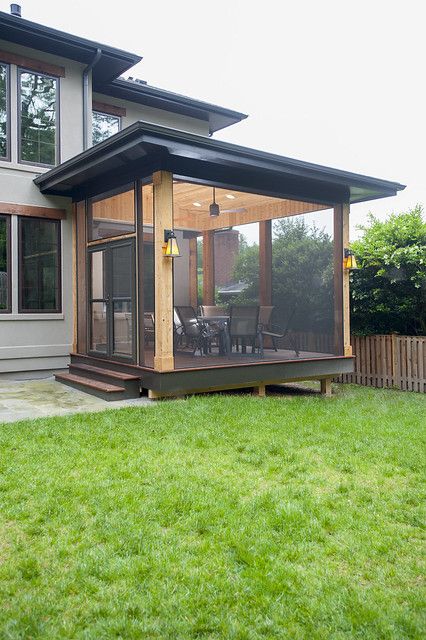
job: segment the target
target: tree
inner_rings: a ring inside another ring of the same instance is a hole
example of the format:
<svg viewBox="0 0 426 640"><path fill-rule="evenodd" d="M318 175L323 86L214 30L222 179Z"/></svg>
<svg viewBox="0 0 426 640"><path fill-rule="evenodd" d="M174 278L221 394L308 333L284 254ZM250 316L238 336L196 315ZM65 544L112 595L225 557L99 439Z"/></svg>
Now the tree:
<svg viewBox="0 0 426 640"><path fill-rule="evenodd" d="M333 324L333 244L331 238L325 231L313 226L309 226L303 218L275 220L273 228L272 257L272 287L275 322L285 326L290 315L294 313L291 324L292 328L303 331L331 332ZM241 248L235 267L235 279L247 283L247 287L240 296L239 302L257 302L259 282L259 249L256 245Z"/></svg>
<svg viewBox="0 0 426 640"><path fill-rule="evenodd" d="M371 214L367 225L358 227L364 232L362 238L352 244L360 269L351 274L351 325L354 332L360 334L388 333L395 332L410 335L426 335L426 223L422 217L422 207L419 205L407 212L391 215L384 223Z"/></svg>

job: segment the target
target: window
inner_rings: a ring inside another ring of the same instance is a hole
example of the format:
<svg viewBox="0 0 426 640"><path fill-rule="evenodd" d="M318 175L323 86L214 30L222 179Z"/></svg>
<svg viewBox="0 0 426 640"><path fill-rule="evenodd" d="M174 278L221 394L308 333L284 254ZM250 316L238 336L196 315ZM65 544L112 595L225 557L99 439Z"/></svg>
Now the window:
<svg viewBox="0 0 426 640"><path fill-rule="evenodd" d="M8 71L8 65L4 64L0 64L0 159L8 159L9 155L8 142L8 114L9 110Z"/></svg>
<svg viewBox="0 0 426 640"><path fill-rule="evenodd" d="M58 145L57 125L58 121L58 79L32 72L19 70L19 158L20 162L45 165L55 165L58 159L57 149Z"/></svg>
<svg viewBox="0 0 426 640"><path fill-rule="evenodd" d="M0 216L0 313L11 312L11 304L10 267L10 216Z"/></svg>
<svg viewBox="0 0 426 640"><path fill-rule="evenodd" d="M121 128L121 118L118 116L96 111L92 111L92 141L93 145L101 142L118 132Z"/></svg>
<svg viewBox="0 0 426 640"><path fill-rule="evenodd" d="M89 241L124 235L135 232L135 209L133 184L89 199L88 220L88 235Z"/></svg>
<svg viewBox="0 0 426 640"><path fill-rule="evenodd" d="M19 272L19 312L60 312L61 308L60 255L60 222L55 220L49 220L38 218L28 218L20 217L18 226Z"/></svg>

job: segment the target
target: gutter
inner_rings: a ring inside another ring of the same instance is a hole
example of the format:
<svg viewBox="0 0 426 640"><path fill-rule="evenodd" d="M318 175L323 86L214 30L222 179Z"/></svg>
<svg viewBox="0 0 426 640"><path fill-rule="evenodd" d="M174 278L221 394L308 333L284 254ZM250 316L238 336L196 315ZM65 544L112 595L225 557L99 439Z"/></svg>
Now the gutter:
<svg viewBox="0 0 426 640"><path fill-rule="evenodd" d="M99 48L97 48L96 53L94 57L90 63L86 67L83 72L83 150L86 150L90 146L88 138L89 124L88 118L89 118L88 110L89 94L89 74L96 65L100 59L102 55L102 50Z"/></svg>

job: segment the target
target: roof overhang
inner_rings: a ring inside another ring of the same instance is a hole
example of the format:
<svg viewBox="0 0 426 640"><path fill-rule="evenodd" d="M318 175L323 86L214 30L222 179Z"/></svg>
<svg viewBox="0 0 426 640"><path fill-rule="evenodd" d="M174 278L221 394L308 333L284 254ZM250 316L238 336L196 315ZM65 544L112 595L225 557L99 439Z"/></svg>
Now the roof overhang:
<svg viewBox="0 0 426 640"><path fill-rule="evenodd" d="M132 180L149 176L153 171L164 170L173 172L176 178L190 178L201 183L227 187L279 197L333 205L342 202L354 203L394 195L406 187L401 184L305 162L205 137L150 124L139 121L104 141L34 179L42 193L68 196L76 200L111 188Z"/></svg>
<svg viewBox="0 0 426 640"><path fill-rule="evenodd" d="M101 54L92 70L93 90L114 97L203 120L209 123L209 132L213 133L218 130L238 122L247 117L245 114L148 85L130 81L119 77L143 59L141 56L93 41L78 37L4 12L0 12L0 39L19 44L23 46L80 62L85 65L92 63L99 49Z"/></svg>
<svg viewBox="0 0 426 640"><path fill-rule="evenodd" d="M93 79L94 83L101 85L110 81L126 71L142 60L140 56L112 47L72 35L4 12L0 12L0 39L69 59L74 60L86 65L91 63L98 49L103 53L93 70Z"/></svg>
<svg viewBox="0 0 426 640"><path fill-rule="evenodd" d="M119 78L102 87L95 86L94 90L113 97L156 108L203 120L209 123L209 134L213 133L247 118L246 114L168 91L143 83L133 82Z"/></svg>

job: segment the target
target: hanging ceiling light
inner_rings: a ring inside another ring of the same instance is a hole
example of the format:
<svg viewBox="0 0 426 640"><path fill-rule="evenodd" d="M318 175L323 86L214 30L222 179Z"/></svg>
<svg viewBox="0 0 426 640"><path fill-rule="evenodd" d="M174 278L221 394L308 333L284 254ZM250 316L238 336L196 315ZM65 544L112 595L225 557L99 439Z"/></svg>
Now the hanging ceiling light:
<svg viewBox="0 0 426 640"><path fill-rule="evenodd" d="M213 187L213 201L210 205L209 209L209 213L211 217L215 217L219 216L220 212L219 205L216 203L215 198L215 187Z"/></svg>

